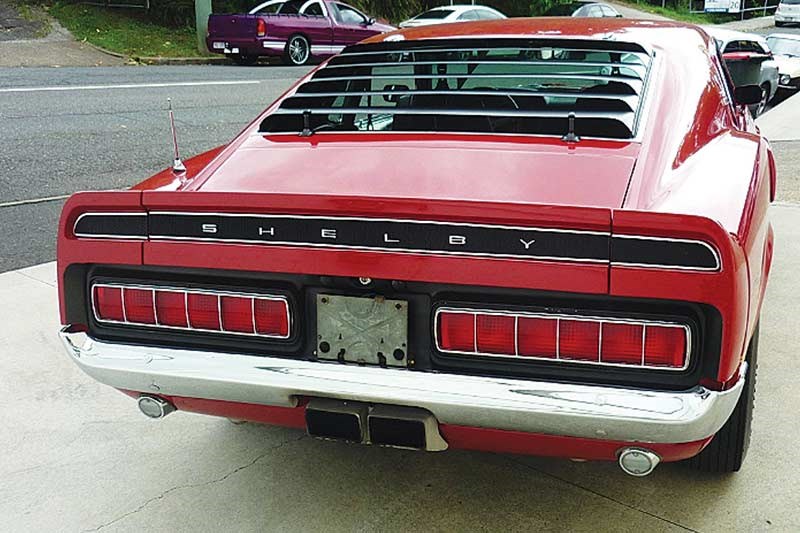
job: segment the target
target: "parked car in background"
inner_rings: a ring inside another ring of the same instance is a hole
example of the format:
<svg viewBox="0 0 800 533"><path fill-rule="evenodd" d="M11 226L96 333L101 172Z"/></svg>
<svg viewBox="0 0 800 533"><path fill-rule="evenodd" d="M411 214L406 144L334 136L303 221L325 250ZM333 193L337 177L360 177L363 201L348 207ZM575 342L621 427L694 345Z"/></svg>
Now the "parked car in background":
<svg viewBox="0 0 800 533"><path fill-rule="evenodd" d="M800 23L800 0L780 0L774 15L775 26L780 27L790 23Z"/></svg>
<svg viewBox="0 0 800 533"><path fill-rule="evenodd" d="M559 4L552 7L544 13L544 16L584 17L604 18L609 17L623 17L616 9L609 5L604 3L585 0L580 0L564 4Z"/></svg>
<svg viewBox="0 0 800 533"><path fill-rule="evenodd" d="M489 7L477 5L449 5L431 9L420 14L399 24L400 28L406 28L445 23L450 23L470 21L503 19L507 18L504 14L497 10Z"/></svg>
<svg viewBox="0 0 800 533"><path fill-rule="evenodd" d="M768 103L776 94L779 82L778 65L774 59L766 39L759 35L729 30L714 26L703 27L714 39L735 85L742 85L755 84L762 88L762 98L760 102L750 108L754 117L762 113Z"/></svg>
<svg viewBox="0 0 800 533"><path fill-rule="evenodd" d="M210 51L226 55L238 63L246 65L253 64L262 56L280 56L286 64L303 65L313 57L320 58L328 57L341 51L345 46L354 44L368 37L395 29L393 26L381 23L344 3L326 0L290 0L286 1L271 1L258 5L247 14L213 14L209 17L208 26L207 46Z"/></svg>
<svg viewBox="0 0 800 533"><path fill-rule="evenodd" d="M781 89L795 92L800 88L800 35L794 34L770 34L766 40L774 56L778 66L779 76L779 88Z"/></svg>
<svg viewBox="0 0 800 533"><path fill-rule="evenodd" d="M773 153L743 106L759 102L759 87L730 85L712 38L698 27L672 22L601 19L512 18L397 31L350 46L289 89L231 142L166 169L127 191L78 192L65 202L58 231L58 278L62 343L71 360L88 375L135 398L143 414L160 420L175 409L292 427L320 438L428 451L463 449L617 462L626 473L643 477L662 462L687 460L697 471L728 472L739 470L748 448L757 372L759 318L774 254L769 208L777 187Z"/></svg>

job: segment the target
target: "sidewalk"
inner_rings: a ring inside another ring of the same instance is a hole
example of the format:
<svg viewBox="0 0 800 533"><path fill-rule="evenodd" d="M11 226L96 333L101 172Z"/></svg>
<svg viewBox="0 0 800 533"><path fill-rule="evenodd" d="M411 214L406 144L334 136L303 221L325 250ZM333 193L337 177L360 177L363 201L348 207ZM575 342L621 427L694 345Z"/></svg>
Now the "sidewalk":
<svg viewBox="0 0 800 533"><path fill-rule="evenodd" d="M779 105L771 109L759 117L756 122L762 132L770 142L775 155L777 170L777 180L778 188L777 197L778 201L800 203L800 95L794 95L784 101Z"/></svg>
<svg viewBox="0 0 800 533"><path fill-rule="evenodd" d="M54 19L51 19L51 31L47 36L36 39L31 31L12 33L8 31L7 35L18 36L23 38L8 40L0 40L0 67L35 67L48 66L55 67L78 66L111 66L125 64L125 60L105 54L87 44L75 41L71 34ZM0 15L0 26L16 24L16 19L6 5Z"/></svg>

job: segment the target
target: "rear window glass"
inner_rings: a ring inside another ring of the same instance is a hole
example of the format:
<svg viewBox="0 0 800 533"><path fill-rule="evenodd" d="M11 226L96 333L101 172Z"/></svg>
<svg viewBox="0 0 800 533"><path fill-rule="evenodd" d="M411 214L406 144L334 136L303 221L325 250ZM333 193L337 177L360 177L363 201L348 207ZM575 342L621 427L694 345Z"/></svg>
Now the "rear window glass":
<svg viewBox="0 0 800 533"><path fill-rule="evenodd" d="M800 0L781 0L780 3L780 4L791 5L800 5Z"/></svg>
<svg viewBox="0 0 800 533"><path fill-rule="evenodd" d="M431 10L423 13L415 17L414 16L414 20L423 20L444 19L455 11L452 10L440 9L438 10Z"/></svg>
<svg viewBox="0 0 800 533"><path fill-rule="evenodd" d="M280 104L280 108L261 123L263 132L296 132L305 128L326 131L456 131L535 134L567 134L569 114L574 114L575 131L580 135L614 138L632 137L651 57L636 44L625 47L625 43L604 43L578 42L570 46L528 44L487 46L484 39L481 47L465 47L462 40L444 48L441 41L427 48L418 41L411 42L413 50L393 49L385 44L352 47L333 59Z"/></svg>

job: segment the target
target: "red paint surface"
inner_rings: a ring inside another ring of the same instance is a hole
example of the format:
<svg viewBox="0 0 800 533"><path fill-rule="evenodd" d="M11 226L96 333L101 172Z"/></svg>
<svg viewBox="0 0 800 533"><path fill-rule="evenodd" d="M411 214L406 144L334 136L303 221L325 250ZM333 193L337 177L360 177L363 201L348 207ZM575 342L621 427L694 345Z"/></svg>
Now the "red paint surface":
<svg viewBox="0 0 800 533"><path fill-rule="evenodd" d="M577 19L521 19L403 29L405 39L472 36L575 37L613 38L640 43L656 51L659 63L650 82L652 91L640 127L640 137L631 142L585 140L570 148L555 137L445 134L354 134L321 132L306 140L292 135L259 135L258 123L281 102L276 101L229 144L188 160L186 179L179 179L167 170L140 184L133 192L83 193L72 197L65 205L59 231L58 254L59 278L71 263L138 264L381 278L682 300L713 305L723 317L723 344L717 386L730 386L758 317L775 244L766 209L775 189L775 166L765 142L759 136L748 113L731 107L719 70L714 41L696 27L669 22ZM480 259L367 251L325 250L221 244L76 240L70 233L76 216L85 211L135 211L145 209L366 216L596 230L631 235L700 239L718 248L723 268L715 273L534 261Z"/></svg>
<svg viewBox="0 0 800 533"><path fill-rule="evenodd" d="M627 446L638 446L647 448L658 454L664 462L683 460L696 455L710 442L711 437L695 442L672 444L647 444L549 435L485 428L440 424L438 428L451 449L460 449L504 453L596 460L615 461L620 450ZM235 419L300 429L305 429L305 404L294 407L283 407L173 396L164 396L180 410ZM122 391L135 399L139 393L132 391Z"/></svg>

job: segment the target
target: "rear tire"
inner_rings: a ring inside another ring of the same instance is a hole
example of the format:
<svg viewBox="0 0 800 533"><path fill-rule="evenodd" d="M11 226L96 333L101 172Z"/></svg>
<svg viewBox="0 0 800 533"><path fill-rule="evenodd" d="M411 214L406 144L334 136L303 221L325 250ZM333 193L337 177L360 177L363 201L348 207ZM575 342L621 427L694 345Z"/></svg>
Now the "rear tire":
<svg viewBox="0 0 800 533"><path fill-rule="evenodd" d="M258 61L259 57L255 55L241 54L236 54L230 56L233 61L238 65L243 66L250 66L255 65Z"/></svg>
<svg viewBox="0 0 800 533"><path fill-rule="evenodd" d="M765 83L761 85L762 93L762 100L757 104L753 110L753 118L760 116L765 110L767 106L770 99L770 87L769 83Z"/></svg>
<svg viewBox="0 0 800 533"><path fill-rule="evenodd" d="M725 424L717 433L709 445L698 455L685 461L692 469L704 472L719 473L727 473L739 471L746 456L750 441L752 416L754 405L756 382L759 327L757 326L751 340L745 360L748 365L745 378L745 384L738 402L731 416Z"/></svg>
<svg viewBox="0 0 800 533"><path fill-rule="evenodd" d="M311 56L310 52L311 48L308 40L303 35L293 35L287 42L283 57L284 64L299 66L306 64L309 60Z"/></svg>

